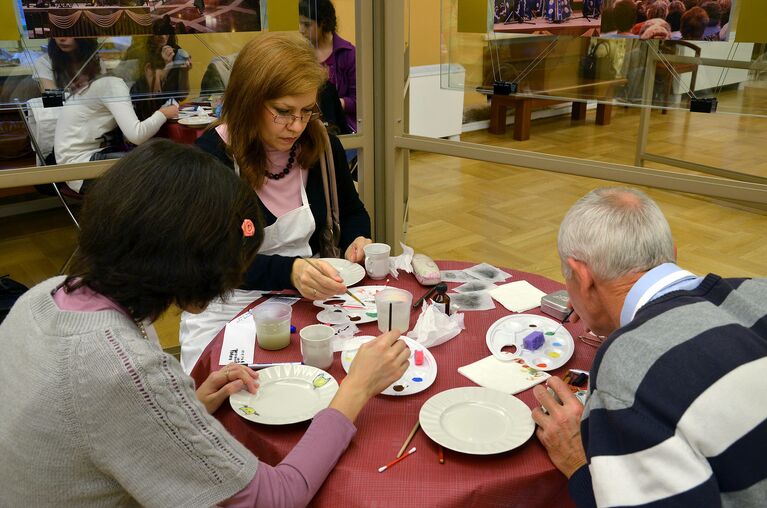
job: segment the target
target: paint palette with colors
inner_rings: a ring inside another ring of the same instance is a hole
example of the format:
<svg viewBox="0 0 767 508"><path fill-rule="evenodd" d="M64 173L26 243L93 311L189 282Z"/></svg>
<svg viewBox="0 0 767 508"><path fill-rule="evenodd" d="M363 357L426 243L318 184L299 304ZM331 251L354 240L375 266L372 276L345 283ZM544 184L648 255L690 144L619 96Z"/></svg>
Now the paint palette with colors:
<svg viewBox="0 0 767 508"><path fill-rule="evenodd" d="M322 323L327 324L340 324L348 322L359 324L377 321L377 313L375 301L375 295L380 291L387 289L387 286L359 286L348 289L365 305L360 305L360 303L347 294L336 295L326 300L316 300L313 302L315 306L325 309L317 315L317 319ZM341 319L346 316L346 320Z"/></svg>
<svg viewBox="0 0 767 508"><path fill-rule="evenodd" d="M551 319L541 316L529 314L514 314L502 318L495 322L488 330L486 334L486 343L491 353L497 358L504 361L509 361L520 358L533 368L545 371L554 370L564 365L571 357L574 351L574 342L572 336L563 325ZM534 350L524 348L524 339L535 331L543 333L543 344ZM510 347L511 351L503 350Z"/></svg>
<svg viewBox="0 0 767 508"><path fill-rule="evenodd" d="M430 351L411 338L402 335L400 339L404 341L410 350L409 361L410 365L401 378L388 387L381 393L385 395L400 396L415 394L425 390L435 382L437 371L437 363ZM345 350L341 352L342 365L347 374L357 352L357 348L352 350ZM363 343L374 340L373 336L354 337ZM421 365L416 365L416 357L420 357L423 355Z"/></svg>

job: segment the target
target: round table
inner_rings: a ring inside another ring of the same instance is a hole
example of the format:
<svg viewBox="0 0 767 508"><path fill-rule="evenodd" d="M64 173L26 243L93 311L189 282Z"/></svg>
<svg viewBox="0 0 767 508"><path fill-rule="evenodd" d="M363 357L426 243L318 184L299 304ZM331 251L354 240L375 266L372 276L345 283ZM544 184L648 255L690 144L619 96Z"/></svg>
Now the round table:
<svg viewBox="0 0 767 508"><path fill-rule="evenodd" d="M445 449L445 464L439 464L436 445L419 429L410 445L418 447L418 452L381 475L376 469L394 458L418 418L421 405L434 394L457 387L477 385L457 372L458 368L490 355L485 340L486 331L496 320L511 313L496 302L496 310L465 312L465 331L448 342L430 349L438 364L437 380L426 390L414 395L398 397L380 395L370 400L357 419L357 435L313 500L310 506L376 506L419 507L516 506L533 507L574 506L567 490L566 478L553 466L544 449L535 436L519 448L505 453L487 456L466 455ZM233 411L227 402L213 415L240 441L266 463L276 465L301 438L310 422L279 426L261 425L244 420ZM584 326L579 322L565 326L575 339L575 351L568 364L550 374L560 376L570 368L589 370L596 350L575 338L584 332ZM192 376L198 385L214 370L221 368L218 363L224 333L222 329L208 346L193 369ZM295 332L288 347L278 351L256 350L256 362L301 361L299 338ZM316 315L321 309L303 299L293 305L292 323L298 329L317 322ZM506 269L513 277L505 282L525 280L547 293L562 289L562 284L537 275ZM401 272L398 279L390 279L389 285L411 291L416 299L428 289L417 282L413 275ZM346 375L341 365L340 354L335 354L334 361L328 372L340 382ZM437 263L441 269L464 269L471 263L442 261ZM530 389L516 395L531 408L538 405ZM361 335L378 335L377 322L359 325ZM421 311L413 310L409 330L414 326ZM376 285L381 282L364 278L360 285ZM527 313L543 315L538 307ZM257 299L249 308L263 302Z"/></svg>

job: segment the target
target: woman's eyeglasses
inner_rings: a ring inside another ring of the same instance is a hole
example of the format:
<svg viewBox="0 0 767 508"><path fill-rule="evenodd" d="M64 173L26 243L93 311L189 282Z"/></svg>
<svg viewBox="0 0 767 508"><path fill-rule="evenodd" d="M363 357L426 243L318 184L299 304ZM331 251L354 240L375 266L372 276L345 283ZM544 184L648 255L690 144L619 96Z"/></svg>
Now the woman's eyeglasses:
<svg viewBox="0 0 767 508"><path fill-rule="evenodd" d="M589 331L586 335L579 335L578 338L584 343L591 346L596 347L601 346L604 341L607 337L603 336L599 336Z"/></svg>
<svg viewBox="0 0 767 508"><path fill-rule="evenodd" d="M274 123L281 125L292 125L296 120L300 119L302 123L307 124L311 121L321 117L321 113L319 110L315 109L311 111L305 111L298 115L278 113L273 112L270 108L267 107L267 111L273 116Z"/></svg>

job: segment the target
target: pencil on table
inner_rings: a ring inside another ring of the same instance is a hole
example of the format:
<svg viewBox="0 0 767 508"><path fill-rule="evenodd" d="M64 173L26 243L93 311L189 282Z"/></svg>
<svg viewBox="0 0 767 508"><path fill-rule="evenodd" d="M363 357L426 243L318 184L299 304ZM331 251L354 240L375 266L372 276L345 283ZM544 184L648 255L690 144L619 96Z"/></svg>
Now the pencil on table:
<svg viewBox="0 0 767 508"><path fill-rule="evenodd" d="M438 459L440 464L445 464L444 454L443 447L440 445L438 445Z"/></svg>
<svg viewBox="0 0 767 508"><path fill-rule="evenodd" d="M417 431L420 425L420 421L417 421L416 423L408 435L406 439L398 453L397 452L396 458L400 458L403 454Z"/></svg>

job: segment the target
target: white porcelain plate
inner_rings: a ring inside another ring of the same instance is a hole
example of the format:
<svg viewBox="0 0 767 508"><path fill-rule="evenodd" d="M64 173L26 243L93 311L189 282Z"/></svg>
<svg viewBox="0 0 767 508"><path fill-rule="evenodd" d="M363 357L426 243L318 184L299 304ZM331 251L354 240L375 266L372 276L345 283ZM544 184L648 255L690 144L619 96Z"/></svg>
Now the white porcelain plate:
<svg viewBox="0 0 767 508"><path fill-rule="evenodd" d="M400 396L415 394L425 390L435 382L437 374L437 363L430 351L411 338L402 335L400 339L404 341L410 349L410 355L409 359L410 365L401 378L388 387L381 393L385 395ZM345 350L341 352L342 365L347 374L357 352L357 348L352 350ZM422 365L415 365L415 352L421 350L424 356ZM355 342L361 344L373 340L374 336L359 336Z"/></svg>
<svg viewBox="0 0 767 508"><path fill-rule="evenodd" d="M359 286L348 289L365 305L362 305L347 294L336 295L326 300L316 300L313 302L315 306L325 309L334 310L340 309L348 314L348 321L357 324L372 322L377 320L377 312L375 302L375 294L387 288L387 286ZM318 314L318 320L326 324L339 324L341 321L323 321L323 317L327 314L323 312Z"/></svg>
<svg viewBox="0 0 767 508"><path fill-rule="evenodd" d="M572 337L565 327L558 322L542 316L527 314L514 314L502 318L491 325L486 334L486 343L491 353L497 358L503 361L510 361L520 357L529 365L534 368L545 371L557 369L566 363L572 356L575 345ZM535 331L543 332L544 342L542 346L534 350L528 350L523 347L525 337ZM516 346L516 352L507 352L502 349L508 346Z"/></svg>
<svg viewBox="0 0 767 508"><path fill-rule="evenodd" d="M178 121L179 124L190 126L195 126L206 125L216 120L216 118L212 116L190 116L186 117L180 117Z"/></svg>
<svg viewBox="0 0 767 508"><path fill-rule="evenodd" d="M338 383L331 375L324 371L307 365L285 365L267 368L259 372L259 389L255 395L241 391L230 396L229 401L231 406L236 413L247 420L268 425L277 425L295 423L311 419L321 410L327 407L338 389Z"/></svg>
<svg viewBox="0 0 767 508"><path fill-rule="evenodd" d="M320 258L319 260L327 263L337 270L345 286L349 287L361 281L365 276L365 269L359 264L351 262L345 259L335 258Z"/></svg>
<svg viewBox="0 0 767 508"><path fill-rule="evenodd" d="M462 387L441 392L428 399L421 408L419 418L422 429L431 439L446 448L467 454L486 455L505 452L521 446L531 437L535 428L530 409L521 401L512 395L482 387Z"/></svg>

